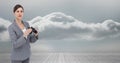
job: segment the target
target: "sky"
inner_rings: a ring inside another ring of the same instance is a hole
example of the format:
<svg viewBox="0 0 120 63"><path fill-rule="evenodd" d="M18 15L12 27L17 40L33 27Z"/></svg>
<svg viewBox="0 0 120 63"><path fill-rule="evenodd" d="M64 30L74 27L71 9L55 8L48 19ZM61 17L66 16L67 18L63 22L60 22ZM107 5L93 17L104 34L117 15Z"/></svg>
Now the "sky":
<svg viewBox="0 0 120 63"><path fill-rule="evenodd" d="M78 51L76 50L85 51L110 51L114 52L115 51L120 52L120 46L119 48L120 42L119 44L120 38L120 14L119 16L120 10L120 1L118 0L33 0L26 1L20 0L10 0L8 1L4 0L0 0L0 36L2 36L6 37L5 39L2 37L0 37L0 42L7 42L10 40L9 37L7 30L8 26L11 24L14 19L13 8L16 5L14 4L19 4L23 5L24 9L25 9L23 21L28 21L30 25L38 29L40 34L39 35L39 39L37 43L36 43L32 45L36 45L32 48L35 50L39 50L40 48L46 50L69 50ZM40 45L38 44L39 42L40 44Z"/></svg>
<svg viewBox="0 0 120 63"><path fill-rule="evenodd" d="M12 21L14 18L12 11L13 11L13 6L14 8L15 4L20 4L24 6L25 10L24 20L30 20L35 17L38 16L44 16L50 13L55 12L62 12L69 15L73 16L78 19L85 22L102 22L104 20L108 19L112 19L118 21L119 21L120 17L119 19L120 3L119 5L120 1L118 0L34 0L36 1L31 0L27 1L19 0L9 0L11 1L4 0L0 0L0 9L1 7L0 15L1 17Z"/></svg>

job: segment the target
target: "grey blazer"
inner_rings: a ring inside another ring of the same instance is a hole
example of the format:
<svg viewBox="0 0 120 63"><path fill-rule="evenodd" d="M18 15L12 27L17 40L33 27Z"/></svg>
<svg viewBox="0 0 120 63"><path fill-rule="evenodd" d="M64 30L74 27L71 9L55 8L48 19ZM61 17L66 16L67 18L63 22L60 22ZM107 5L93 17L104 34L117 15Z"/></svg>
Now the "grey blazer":
<svg viewBox="0 0 120 63"><path fill-rule="evenodd" d="M32 43L36 41L37 39L35 35L33 33L28 35L26 40L23 36L23 32L22 31L18 26L15 21L8 27L8 30L11 41L12 45L11 60L24 60L28 58L29 58L31 53L30 52L30 43ZM29 26L30 25L26 22L23 22L24 25L27 29Z"/></svg>

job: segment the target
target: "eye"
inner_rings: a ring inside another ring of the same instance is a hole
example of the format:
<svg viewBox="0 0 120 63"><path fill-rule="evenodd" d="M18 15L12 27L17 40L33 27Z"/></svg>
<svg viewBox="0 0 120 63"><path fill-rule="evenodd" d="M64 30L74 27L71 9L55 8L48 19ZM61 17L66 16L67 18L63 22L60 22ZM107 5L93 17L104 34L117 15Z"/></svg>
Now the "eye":
<svg viewBox="0 0 120 63"><path fill-rule="evenodd" d="M23 11L20 12L23 13Z"/></svg>
<svg viewBox="0 0 120 63"><path fill-rule="evenodd" d="M19 13L19 11L16 12Z"/></svg>

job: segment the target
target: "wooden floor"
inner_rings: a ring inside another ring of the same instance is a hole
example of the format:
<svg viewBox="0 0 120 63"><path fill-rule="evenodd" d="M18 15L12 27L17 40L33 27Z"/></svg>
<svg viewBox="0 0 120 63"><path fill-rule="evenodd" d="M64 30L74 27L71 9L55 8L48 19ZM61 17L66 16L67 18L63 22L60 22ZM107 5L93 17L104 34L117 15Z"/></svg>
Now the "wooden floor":
<svg viewBox="0 0 120 63"><path fill-rule="evenodd" d="M120 63L120 53L116 54L110 54L106 53L104 54L102 53L103 54L99 53L101 54L96 53L98 54L94 53L70 53L56 52L41 52L43 53L39 52L41 53L32 53L30 60L30 63ZM3 53L1 53L0 56L0 63L10 63L11 62L10 57L10 52L9 54Z"/></svg>
<svg viewBox="0 0 120 63"><path fill-rule="evenodd" d="M34 53L31 58L31 61L29 62L34 63L119 63L120 61L120 55L116 54L88 54L74 53L60 53L56 52L58 53L35 53L37 54Z"/></svg>

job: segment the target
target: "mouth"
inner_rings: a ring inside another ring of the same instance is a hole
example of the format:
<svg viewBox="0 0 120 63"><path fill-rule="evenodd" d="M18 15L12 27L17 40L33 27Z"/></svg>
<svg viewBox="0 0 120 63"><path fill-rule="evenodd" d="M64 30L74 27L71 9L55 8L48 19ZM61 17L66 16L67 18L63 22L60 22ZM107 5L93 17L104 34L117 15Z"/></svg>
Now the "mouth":
<svg viewBox="0 0 120 63"><path fill-rule="evenodd" d="M22 17L22 15L17 16L20 17Z"/></svg>

